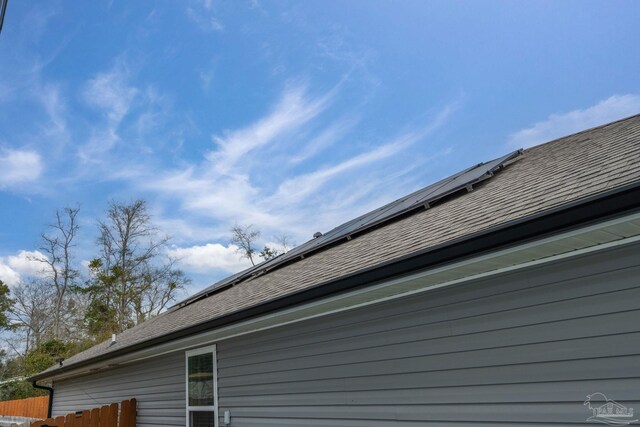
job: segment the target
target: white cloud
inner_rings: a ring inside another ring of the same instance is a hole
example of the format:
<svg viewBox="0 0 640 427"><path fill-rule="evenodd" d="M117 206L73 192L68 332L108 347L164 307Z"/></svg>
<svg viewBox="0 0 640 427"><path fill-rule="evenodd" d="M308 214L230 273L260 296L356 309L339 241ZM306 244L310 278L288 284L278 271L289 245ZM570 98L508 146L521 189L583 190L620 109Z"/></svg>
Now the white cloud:
<svg viewBox="0 0 640 427"><path fill-rule="evenodd" d="M357 124L357 120L353 119L344 119L336 122L328 127L307 143L299 153L290 157L288 161L293 164L302 162L314 156L333 145L346 135Z"/></svg>
<svg viewBox="0 0 640 427"><path fill-rule="evenodd" d="M0 188L5 188L17 185L36 181L40 176L43 170L42 159L38 152L31 150L22 150L6 149L0 151Z"/></svg>
<svg viewBox="0 0 640 427"><path fill-rule="evenodd" d="M160 158L157 154L169 148L175 149L178 129L174 127L171 99L152 85L144 83L136 84L127 59L122 57L117 59L115 65L108 70L98 73L84 84L82 95L84 102L95 109L99 117L81 124L89 135L85 143L78 146L77 155L81 162L75 170L74 180L97 176L101 179L114 180L126 180L146 174L148 169L155 169Z"/></svg>
<svg viewBox="0 0 640 427"><path fill-rule="evenodd" d="M21 250L17 254L4 257L0 257L0 279L11 286L16 285L19 281L25 277L42 277L45 275L43 271L43 264L35 259L41 259L46 257L41 252L37 251L30 251Z"/></svg>
<svg viewBox="0 0 640 427"><path fill-rule="evenodd" d="M272 143L275 139L295 130L316 117L325 110L333 97L333 91L321 97L314 99L307 99L304 87L291 87L286 90L278 104L267 116L244 128L226 133L226 135L213 137L219 148L207 155L209 159L219 173L226 173L232 170L240 159L248 153L267 144Z"/></svg>
<svg viewBox="0 0 640 427"><path fill-rule="evenodd" d="M224 30L224 25L218 18L215 13L214 6L214 2L211 0L199 0L187 7L186 12L187 16L203 31L208 32L218 32Z"/></svg>
<svg viewBox="0 0 640 427"><path fill-rule="evenodd" d="M37 259L46 259L46 256L42 253L38 251L32 251L20 250L17 255L6 257L6 263L13 269L22 275L33 276L43 276L43 263Z"/></svg>
<svg viewBox="0 0 640 427"><path fill-rule="evenodd" d="M205 92L208 91L214 78L215 74L214 70L207 70L205 71L200 71L199 76L200 79L202 84L202 87Z"/></svg>
<svg viewBox="0 0 640 427"><path fill-rule="evenodd" d="M251 185L248 175L218 176L212 176L195 168L191 167L183 171L167 175L163 179L144 184L149 188L171 196L176 196L182 199L184 208L189 211L196 212L222 220L228 223L234 221L261 224L273 223L273 218L268 214L255 209L255 201L259 196L259 190Z"/></svg>
<svg viewBox="0 0 640 427"><path fill-rule="evenodd" d="M636 114L640 112L640 95L626 94L628 95L614 95L590 107L563 113L552 114L546 120L535 123L532 127L515 132L508 137L508 144L513 147L522 148L534 146L564 136Z"/></svg>
<svg viewBox="0 0 640 427"><path fill-rule="evenodd" d="M241 259L237 251L238 247L232 244L226 246L216 243L209 243L204 245L198 245L189 247L173 248L168 251L169 256L178 260L178 264L185 270L193 272L204 273L209 273L217 271L223 271L227 273L234 273L251 266L250 262L246 259Z"/></svg>
<svg viewBox="0 0 640 427"><path fill-rule="evenodd" d="M20 281L20 277L19 273L12 269L12 268L5 264L0 260L0 280L6 284L10 286L15 286Z"/></svg>
<svg viewBox="0 0 640 427"><path fill-rule="evenodd" d="M288 205L294 202L297 202L316 191L330 180L340 174L348 171L392 156L403 150L421 137L422 132L416 132L403 135L393 141L353 157L335 165L306 174L296 176L282 183L273 197L278 205Z"/></svg>
<svg viewBox="0 0 640 427"><path fill-rule="evenodd" d="M158 210L152 214L155 223L159 229L169 234L173 243L178 246L185 244L190 244L207 239L219 239L226 238L228 232L228 228L220 224L207 222L205 223L197 223L188 217L167 217L165 212L161 209Z"/></svg>
<svg viewBox="0 0 640 427"><path fill-rule="evenodd" d="M395 173L409 169L409 162L423 165L433 159L423 155L418 159L408 158L407 148L427 138L429 134L444 125L459 103L455 102L432 114L419 126L409 127L397 137L379 141L355 152L350 147L346 151L352 153L333 164L324 165L314 170L299 167L300 162L307 159L309 165L317 164L318 154L329 146L343 142L348 148L349 132L354 128L355 119L335 118L325 125L321 114L335 95L335 90L316 98L309 98L302 89L289 87L271 110L262 118L243 128L227 132L225 137L217 137L218 149L210 153L198 164L188 164L181 169L163 174L138 178L137 183L144 190L150 190L160 195L164 202L176 206L180 213L180 220L163 219L165 224L171 224L168 231L182 241L201 242L228 239L230 224L252 224L267 237L285 232L298 241L306 241L318 227L333 226L354 216L354 208L374 207L371 202L389 201L398 194L398 179L406 185L408 177L398 178ZM435 145L425 149L440 156L449 152ZM292 143L302 147L296 154L291 154ZM343 203L329 202L338 199Z"/></svg>
<svg viewBox="0 0 640 427"><path fill-rule="evenodd" d="M118 133L121 123L130 111L134 102L141 91L128 83L129 75L128 69L123 61L119 61L112 69L106 72L99 73L86 84L83 93L83 98L87 104L96 108L101 111L106 119L105 123L96 125L92 130L92 135L89 142L84 146L80 147L79 154L80 158L85 161L96 161L99 156L114 147L120 140Z"/></svg>
<svg viewBox="0 0 640 427"><path fill-rule="evenodd" d="M272 197L276 205L288 205L302 200L309 195L315 192L329 181L341 174L394 156L406 149L442 126L457 108L459 103L456 101L442 109L435 117L422 127L405 133L391 141L332 166L301 175L296 176L281 183L277 191Z"/></svg>
<svg viewBox="0 0 640 427"><path fill-rule="evenodd" d="M281 227L287 220L286 216L276 215L262 205L267 193L255 181L256 164L251 161L251 157L260 158L256 168L264 171L278 166L264 156L264 150L282 143L283 138L300 130L303 126L308 125L324 111L336 92L331 91L319 97L311 98L307 96L304 88L300 86L286 88L276 105L263 117L243 128L229 131L223 136L213 136L217 145L216 150L208 152L200 165L190 165L182 169L148 179L140 179L140 186L159 192L172 198L176 197L182 200L182 208L189 212L212 217L227 224L235 222L244 223L252 223L268 229Z"/></svg>
<svg viewBox="0 0 640 427"><path fill-rule="evenodd" d="M88 82L83 95L88 104L103 110L111 123L116 125L122 120L129 110L132 103L138 91L136 88L132 87L127 84L128 74L127 70L122 64L118 64L114 68L107 72L100 73Z"/></svg>
<svg viewBox="0 0 640 427"><path fill-rule="evenodd" d="M65 118L65 107L60 90L59 86L55 85L45 85L39 88L34 95L44 108L49 118L49 125L45 132L45 137L67 137L67 124Z"/></svg>

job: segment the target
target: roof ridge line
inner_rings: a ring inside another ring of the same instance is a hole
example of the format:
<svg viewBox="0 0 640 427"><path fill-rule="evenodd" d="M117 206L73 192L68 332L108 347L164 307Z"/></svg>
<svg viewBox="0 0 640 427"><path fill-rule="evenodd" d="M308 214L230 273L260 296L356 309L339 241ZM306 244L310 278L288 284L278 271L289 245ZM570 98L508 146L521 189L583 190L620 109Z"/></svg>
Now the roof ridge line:
<svg viewBox="0 0 640 427"><path fill-rule="evenodd" d="M594 126L590 128L566 135L535 145L524 149L524 151L529 151L533 149L553 143L557 142L557 141L575 136L585 133L607 128L607 127L618 124L622 122L630 120L634 118L640 118L640 112L632 115L610 122L599 125Z"/></svg>

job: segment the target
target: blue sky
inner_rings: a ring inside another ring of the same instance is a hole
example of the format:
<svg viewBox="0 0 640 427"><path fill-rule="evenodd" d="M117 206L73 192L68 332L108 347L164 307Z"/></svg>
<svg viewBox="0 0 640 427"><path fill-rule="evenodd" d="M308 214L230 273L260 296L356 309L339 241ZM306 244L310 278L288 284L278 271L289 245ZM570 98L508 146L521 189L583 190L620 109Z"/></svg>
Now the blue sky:
<svg viewBox="0 0 640 427"><path fill-rule="evenodd" d="M536 1L532 2L388 1L52 1L10 1L0 43L0 280L12 283L37 272L28 255L38 247L38 237L58 207L81 205L81 229L77 262L92 258L97 222L110 200L146 199L157 224L174 239L167 255L180 258L180 265L193 279L192 292L246 265L229 245L229 229L234 223L251 224L262 231L262 244L285 232L299 243L346 220L468 166L520 148L640 112L640 3L636 1Z"/></svg>

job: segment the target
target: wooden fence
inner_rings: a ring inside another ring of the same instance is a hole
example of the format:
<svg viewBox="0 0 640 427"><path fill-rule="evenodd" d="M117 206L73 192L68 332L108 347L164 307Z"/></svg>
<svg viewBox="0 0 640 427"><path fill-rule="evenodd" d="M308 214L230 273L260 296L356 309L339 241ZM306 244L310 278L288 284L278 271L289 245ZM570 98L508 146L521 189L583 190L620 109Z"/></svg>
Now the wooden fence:
<svg viewBox="0 0 640 427"><path fill-rule="evenodd" d="M48 406L49 396L41 396L39 397L35 397L23 399L0 402L0 416L12 416L32 418L46 418L48 411Z"/></svg>
<svg viewBox="0 0 640 427"><path fill-rule="evenodd" d="M100 408L96 408L53 418L50 418L32 423L30 427L132 427L136 427L136 420L137 408L136 399L135 399L120 402L120 410L117 403L106 405Z"/></svg>

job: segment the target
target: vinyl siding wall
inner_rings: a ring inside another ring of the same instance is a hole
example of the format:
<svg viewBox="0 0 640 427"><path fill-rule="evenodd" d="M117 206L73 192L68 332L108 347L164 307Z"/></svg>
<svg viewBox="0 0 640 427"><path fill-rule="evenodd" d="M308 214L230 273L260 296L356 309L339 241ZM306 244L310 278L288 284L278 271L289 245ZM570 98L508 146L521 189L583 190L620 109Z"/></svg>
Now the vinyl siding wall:
<svg viewBox="0 0 640 427"><path fill-rule="evenodd" d="M468 426L480 424L506 426L556 425L582 425L590 414L583 404L587 394L598 392L640 411L640 249L629 247L471 283L218 342L219 411L230 410L234 427L273 426ZM78 391L78 387L113 401L135 396L140 402L140 425L184 425L184 352L135 367L114 369L112 373L56 383L55 413L69 412L75 403L95 407ZM151 416L151 408L158 408L157 415Z"/></svg>
<svg viewBox="0 0 640 427"><path fill-rule="evenodd" d="M159 426L185 426L185 352L176 352L134 364L87 376L75 378L54 383L53 416L63 415L80 410L93 408L135 397L138 401L138 427Z"/></svg>

